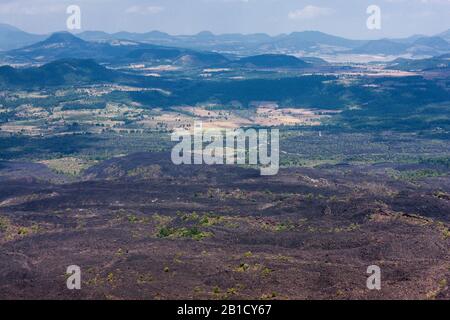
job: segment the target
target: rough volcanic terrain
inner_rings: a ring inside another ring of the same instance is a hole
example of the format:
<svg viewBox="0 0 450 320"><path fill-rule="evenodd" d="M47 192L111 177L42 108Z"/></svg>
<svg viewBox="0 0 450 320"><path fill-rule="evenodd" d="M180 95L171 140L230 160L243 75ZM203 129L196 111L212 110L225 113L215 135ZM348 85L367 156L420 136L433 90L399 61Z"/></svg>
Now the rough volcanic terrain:
<svg viewBox="0 0 450 320"><path fill-rule="evenodd" d="M0 299L319 299L449 299L450 263L450 178L446 176L426 178L419 181L405 181L387 174L394 169L399 171L409 169L393 165L330 165L317 168L281 169L279 176L261 177L256 169L227 166L174 166L167 153L140 153L103 162L87 170L77 179L70 180L51 171L43 165L4 162L0 166ZM69 291L66 286L66 267L77 264L82 269L82 290ZM371 265L379 265L382 271L382 290L369 291L366 286L367 268Z"/></svg>

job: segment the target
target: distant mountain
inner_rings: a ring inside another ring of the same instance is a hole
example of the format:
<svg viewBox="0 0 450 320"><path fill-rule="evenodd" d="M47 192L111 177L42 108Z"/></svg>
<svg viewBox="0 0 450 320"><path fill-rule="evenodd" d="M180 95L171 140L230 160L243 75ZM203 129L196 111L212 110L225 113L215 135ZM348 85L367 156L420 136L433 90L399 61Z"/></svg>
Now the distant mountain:
<svg viewBox="0 0 450 320"><path fill-rule="evenodd" d="M276 47L294 50L300 50L313 51L318 49L319 47L324 46L340 48L345 49L354 48L365 43L364 41L352 40L347 39L340 37L329 35L321 32L315 31L306 31L302 32L295 32L285 36L280 36L274 41L272 45Z"/></svg>
<svg viewBox="0 0 450 320"><path fill-rule="evenodd" d="M414 43L418 39L426 37L426 36L418 34L414 35L413 35L406 38L401 38L389 39L392 41L400 43L410 44Z"/></svg>
<svg viewBox="0 0 450 320"><path fill-rule="evenodd" d="M351 40L326 34L321 32L315 31L294 32L288 35L281 35L273 37L266 34L260 33L244 35L245 34L228 34L216 35L206 30L195 35L186 35L174 36L164 33L154 31L147 33L133 33L123 32L112 34L105 34L93 32L86 32L79 34L80 38L87 40L104 41L114 39L124 39L143 42L149 42L156 44L190 48L201 48L206 50L241 51L267 51L279 49L286 49L296 51L315 51L321 47L335 47L341 49L350 49L362 45L366 41Z"/></svg>
<svg viewBox="0 0 450 320"><path fill-rule="evenodd" d="M77 36L86 41L106 41L115 39L116 40L129 40L152 43L162 45L171 45L179 47L208 47L210 46L243 43L261 43L271 41L272 37L264 33L246 35L240 34L230 34L214 35L213 33L206 31L201 32L195 35L183 35L175 36L159 31L153 31L145 33L120 32L111 34L94 31L88 31L78 34Z"/></svg>
<svg viewBox="0 0 450 320"><path fill-rule="evenodd" d="M87 42L78 38L70 33L66 32L53 33L53 35L42 41L26 47L7 52L7 56L17 60L36 62L40 62L44 63L60 59L75 58L84 58L88 57L94 59L101 58L105 58L105 56L112 56L112 53L108 55L105 51L106 47L104 44Z"/></svg>
<svg viewBox="0 0 450 320"><path fill-rule="evenodd" d="M410 59L396 59L386 67L392 69L408 71L450 71L450 54L446 54L441 56L425 59L414 60Z"/></svg>
<svg viewBox="0 0 450 320"><path fill-rule="evenodd" d="M450 52L450 43L440 37L435 36L431 37L422 36L422 37L415 36L402 40L397 39L397 40L384 39L378 40L372 40L361 46L352 50L352 53L357 54L371 54L394 55L410 54L414 56L427 55L434 56Z"/></svg>
<svg viewBox="0 0 450 320"><path fill-rule="evenodd" d="M24 87L28 88L36 86L40 87L90 83L109 82L119 79L121 75L98 64L92 60L65 59L49 63L40 67L36 68L16 69L9 66L4 66L0 67L0 87Z"/></svg>
<svg viewBox="0 0 450 320"><path fill-rule="evenodd" d="M186 51L174 61L174 65L189 66L221 66L228 63L230 61L222 55L217 53L211 52L202 52Z"/></svg>
<svg viewBox="0 0 450 320"><path fill-rule="evenodd" d="M448 38L446 32L440 37L429 37L421 35L416 35L402 39L384 39L368 41L362 40L353 40L335 36L316 31L294 32L290 34L283 34L273 37L266 34L228 34L216 35L206 30L195 35L185 35L175 36L156 31L146 33L135 33L121 32L113 34L86 32L79 35L82 39L99 41L122 40L129 40L174 47L197 49L231 53L237 53L243 55L251 55L282 52L283 53L327 54L348 53L360 54L399 55L407 54L420 56L427 55L437 55L448 52L446 39Z"/></svg>
<svg viewBox="0 0 450 320"><path fill-rule="evenodd" d="M112 35L102 31L85 31L83 32L75 35L78 37L83 40L88 41L108 41L114 39L114 37Z"/></svg>
<svg viewBox="0 0 450 320"><path fill-rule="evenodd" d="M123 40L132 40L142 42L161 41L166 42L170 42L172 36L166 33L161 32L157 31L153 31L145 33L134 33L122 31L122 32L115 33L111 35L109 35L110 39Z"/></svg>
<svg viewBox="0 0 450 320"><path fill-rule="evenodd" d="M436 37L423 37L416 40L406 51L415 55L436 55L445 53L450 52L450 43L440 37L434 36Z"/></svg>
<svg viewBox="0 0 450 320"><path fill-rule="evenodd" d="M249 68L305 68L310 67L313 65L293 56L286 55L270 54L266 54L264 55L260 55L243 58L237 61L230 63L231 66Z"/></svg>
<svg viewBox="0 0 450 320"><path fill-rule="evenodd" d="M173 48L148 44L127 40L113 40L106 42L93 42L85 41L68 32L60 32L52 35L43 41L37 43L23 48L6 52L6 58L17 62L25 62L44 63L61 59L80 58L90 58L100 62L117 63L139 62L158 63L177 63L194 67L226 63L228 59L221 55L216 53L211 53L179 48Z"/></svg>
<svg viewBox="0 0 450 320"><path fill-rule="evenodd" d="M449 50L450 46L450 44L445 40L441 37L433 36L435 37L422 37L418 39L414 42L414 45L421 45L431 47L440 50Z"/></svg>
<svg viewBox="0 0 450 320"><path fill-rule="evenodd" d="M135 33L122 31L117 33L110 34L105 32L99 31L86 31L78 34L76 36L86 41L107 42L113 40L126 40L153 44L158 45L171 45L176 43L176 38L168 34L162 32L156 31L145 33Z"/></svg>
<svg viewBox="0 0 450 320"><path fill-rule="evenodd" d="M450 42L450 29L447 30L439 34L438 36L444 39L449 42Z"/></svg>
<svg viewBox="0 0 450 320"><path fill-rule="evenodd" d="M386 39L382 39L380 40L376 40L370 41L359 47L352 50L352 53L357 54L372 54L393 55L399 55L406 52L409 47L409 44L401 43Z"/></svg>
<svg viewBox="0 0 450 320"><path fill-rule="evenodd" d="M195 51L177 48L152 46L150 45L142 45L137 48L126 55L124 59L132 61L164 61L183 66L200 66L221 65L229 62L229 60L222 55L218 54L219 53Z"/></svg>
<svg viewBox="0 0 450 320"><path fill-rule="evenodd" d="M20 30L20 29L14 27L6 24L0 24L0 50L10 50L18 48L29 45L36 42L40 41L45 38L45 36L39 35L30 34Z"/></svg>
<svg viewBox="0 0 450 320"><path fill-rule="evenodd" d="M326 66L330 64L325 60L320 58L314 57L303 57L300 59L307 63L311 64L315 66Z"/></svg>
<svg viewBox="0 0 450 320"><path fill-rule="evenodd" d="M271 36L263 33L249 34L221 34L217 35L207 31L192 35L172 35L158 31L154 31L143 33L136 33L124 31L110 34L102 31L87 31L77 34L77 38L90 43L90 48L86 51L94 51L95 57L108 58L127 55L133 48L125 48L133 45L141 49L144 44L156 46L176 48L197 51L214 51L230 57L280 53L285 54L323 55L348 54L348 53L374 55L409 55L417 57L442 55L449 52L450 30L447 31L432 37L417 35L401 39L384 39L367 41L363 40L352 40L316 31L307 31ZM25 46L30 46L34 43L45 40L44 36L32 35L10 26L0 24L0 50L16 49ZM67 57L67 53L60 48L54 55L55 59ZM197 56L190 59L186 56L185 60L197 63L201 60ZM38 60L43 56L36 55L33 59ZM85 53L84 49L80 48L80 54ZM114 49L108 48L107 44L114 46ZM93 43L104 45L95 47ZM30 49L35 52L35 47ZM43 54L44 58L49 55Z"/></svg>

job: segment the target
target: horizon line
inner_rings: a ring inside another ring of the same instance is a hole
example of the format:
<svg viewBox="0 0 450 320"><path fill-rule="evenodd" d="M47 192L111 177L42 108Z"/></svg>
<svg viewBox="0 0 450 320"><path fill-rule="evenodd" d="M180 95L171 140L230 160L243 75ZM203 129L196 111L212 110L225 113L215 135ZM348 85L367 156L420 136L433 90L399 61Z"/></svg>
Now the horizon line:
<svg viewBox="0 0 450 320"><path fill-rule="evenodd" d="M225 33L215 33L211 31L207 30L203 30L196 33L190 34L174 34L163 31L158 29L154 29L149 31L140 32L123 30L115 32L110 32L102 30L83 29L74 31L70 30L59 30L51 31L47 33L34 33L26 31L18 27L8 23L0 22L0 25L5 25L19 30L26 33L39 36L49 36L56 33L60 33L65 32L70 33L74 35L78 35L87 32L99 32L104 33L110 35L114 35L119 33L144 34L155 32L163 33L169 36L176 37L191 36L197 36L203 33L208 33L214 36L237 35L249 36L254 35L265 35L272 38L289 35L297 33L310 32L316 32L336 37L342 38L347 40L362 41L370 41L388 39L405 39L416 36L432 37L437 36L450 30L448 29L442 31L436 34L412 34L408 36L402 37L383 37L369 40L367 39L347 37L339 35L333 34L318 30L304 30L294 31L287 33L281 33L272 35L268 33L264 32L244 33L235 32Z"/></svg>

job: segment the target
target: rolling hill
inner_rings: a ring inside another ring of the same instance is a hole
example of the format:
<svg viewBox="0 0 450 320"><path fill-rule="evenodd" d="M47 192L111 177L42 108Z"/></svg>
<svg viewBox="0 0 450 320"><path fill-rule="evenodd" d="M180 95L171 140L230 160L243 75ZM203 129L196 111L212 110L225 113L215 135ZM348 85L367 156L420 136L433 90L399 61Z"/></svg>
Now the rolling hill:
<svg viewBox="0 0 450 320"><path fill-rule="evenodd" d="M35 68L18 69L7 66L0 67L0 87L21 87L28 88L35 87L54 86L78 84L86 84L104 82L108 82L120 79L121 75L98 64L93 60L63 59Z"/></svg>
<svg viewBox="0 0 450 320"><path fill-rule="evenodd" d="M305 68L310 67L313 65L304 61L293 56L286 55L268 54L260 55L243 58L237 61L232 62L230 65L235 67L252 68Z"/></svg>
<svg viewBox="0 0 450 320"><path fill-rule="evenodd" d="M394 55L398 55L406 52L410 45L406 44L397 42L387 39L382 39L380 40L376 40L370 41L363 45L359 47L352 50L351 52L355 54L373 54Z"/></svg>
<svg viewBox="0 0 450 320"><path fill-rule="evenodd" d="M444 54L450 52L450 43L440 37L423 37L416 40L406 51L415 55L428 55L435 56L440 54Z"/></svg>
<svg viewBox="0 0 450 320"><path fill-rule="evenodd" d="M10 50L14 49L33 44L34 43L43 40L46 36L31 34L23 31L15 27L5 24L0 24L0 51Z"/></svg>
<svg viewBox="0 0 450 320"><path fill-rule="evenodd" d="M311 52L316 51L322 47L334 48L338 50L354 48L365 43L365 41L351 40L335 36L316 31L305 31L301 32L295 32L288 35L283 35L278 37L271 43L270 47L277 48L281 48L296 51L307 51Z"/></svg>
<svg viewBox="0 0 450 320"><path fill-rule="evenodd" d="M55 33L46 39L42 41L26 47L6 52L7 57L15 61L36 62L40 62L44 63L60 59L64 59L84 57L101 60L108 60L121 55L125 55L127 51L127 47L125 50L118 46L114 47L108 44L89 42L83 40L67 32L62 32L58 33Z"/></svg>
<svg viewBox="0 0 450 320"><path fill-rule="evenodd" d="M450 43L440 37L436 36L432 37L420 36L414 37L414 36L407 39L393 40L388 39L374 40L368 42L363 45L352 50L352 53L357 54L371 54L394 55L410 54L414 56L427 55L434 56L450 52Z"/></svg>
<svg viewBox="0 0 450 320"><path fill-rule="evenodd" d="M180 61L186 66L198 67L216 64L226 63L228 59L219 54L179 48L173 48L148 44L127 40L113 40L109 42L93 42L85 41L68 32L61 32L53 34L45 40L24 48L8 51L5 55L6 59L16 62L46 63L57 60L64 59L89 58L103 63L128 63L139 61L139 62L160 63L180 63Z"/></svg>
<svg viewBox="0 0 450 320"><path fill-rule="evenodd" d="M438 35L439 36L447 41L450 41L450 29L447 30L443 32Z"/></svg>
<svg viewBox="0 0 450 320"><path fill-rule="evenodd" d="M404 58L397 59L388 65L388 68L392 69L408 71L450 71L450 54L447 54L436 57L425 59L414 60L410 59L402 59Z"/></svg>

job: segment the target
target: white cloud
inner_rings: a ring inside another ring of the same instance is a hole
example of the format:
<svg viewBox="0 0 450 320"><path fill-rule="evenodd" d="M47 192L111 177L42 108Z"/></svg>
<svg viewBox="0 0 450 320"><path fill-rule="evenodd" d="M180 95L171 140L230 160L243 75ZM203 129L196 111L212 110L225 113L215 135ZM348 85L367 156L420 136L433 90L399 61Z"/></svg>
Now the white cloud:
<svg viewBox="0 0 450 320"><path fill-rule="evenodd" d="M291 11L288 15L289 19L296 20L302 20L313 19L322 16L328 16L332 14L333 10L329 8L313 6L314 5L308 5L302 9Z"/></svg>
<svg viewBox="0 0 450 320"><path fill-rule="evenodd" d="M135 5L128 8L127 8L125 12L131 14L157 14L163 11L164 11L165 8L161 6L139 6Z"/></svg>

